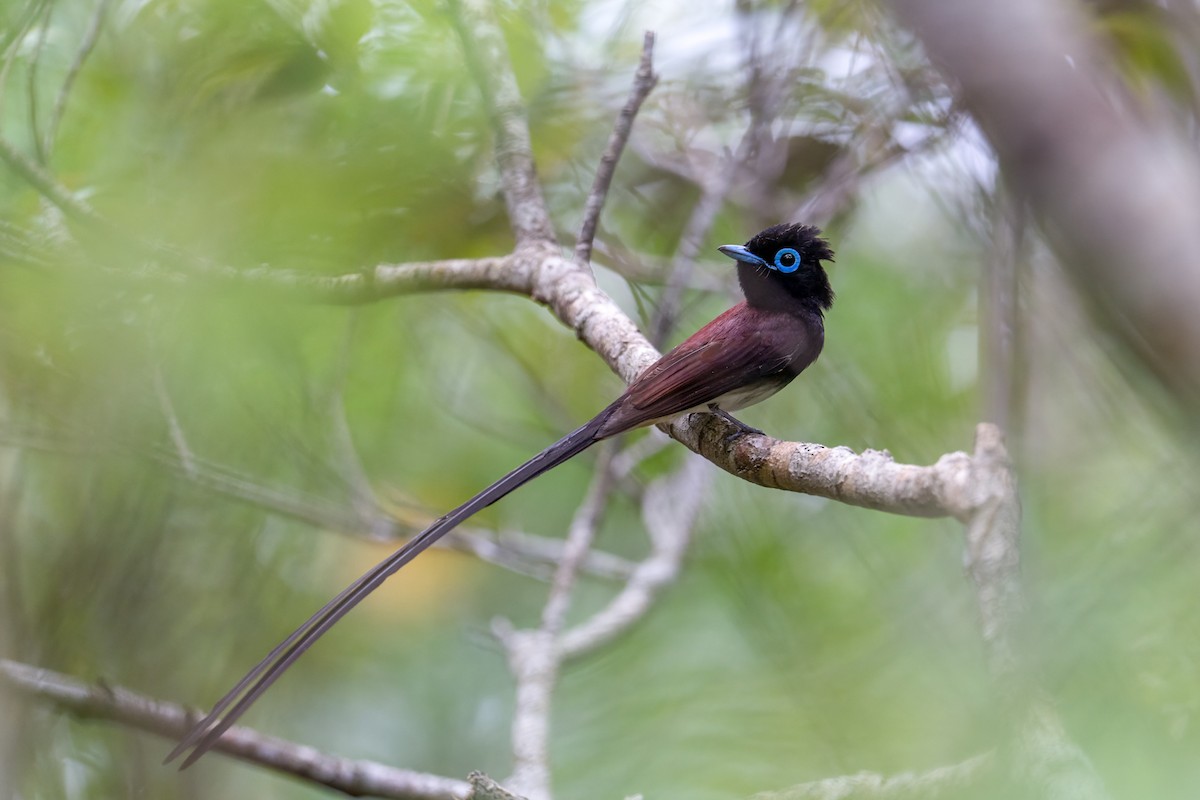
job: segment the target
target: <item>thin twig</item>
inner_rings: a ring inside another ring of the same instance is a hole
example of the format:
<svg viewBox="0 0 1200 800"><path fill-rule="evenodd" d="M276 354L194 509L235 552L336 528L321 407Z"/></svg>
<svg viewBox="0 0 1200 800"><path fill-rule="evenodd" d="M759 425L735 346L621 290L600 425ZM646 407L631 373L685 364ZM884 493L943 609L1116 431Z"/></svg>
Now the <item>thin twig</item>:
<svg viewBox="0 0 1200 800"><path fill-rule="evenodd" d="M559 641L561 659L576 659L614 640L646 616L663 590L677 579L705 496L713 474L703 459L689 456L675 473L654 482L646 491L642 506L643 520L650 535L653 547L652 553L640 563L625 587L606 607L575 627L564 632Z"/></svg>
<svg viewBox="0 0 1200 800"><path fill-rule="evenodd" d="M497 620L492 628L506 649L509 667L516 682L511 732L514 767L508 783L532 800L550 800L549 733L552 694L557 679L559 662L553 633L540 629L514 630Z"/></svg>
<svg viewBox="0 0 1200 800"><path fill-rule="evenodd" d="M562 556L552 582L542 616L542 629L554 636L562 629L570 602L571 593L581 565L590 549L607 506L608 499L614 484L613 460L619 448L618 441L609 440L601 445L594 470L594 477L587 494L573 517Z"/></svg>
<svg viewBox="0 0 1200 800"><path fill-rule="evenodd" d="M650 325L651 339L655 346L662 349L677 321L683 294L700 253L701 248L710 231L723 204L735 171L736 160L729 160L720 171L718 177L708 179L702 186L702 193L692 211L680 240L674 260L671 274L667 281Z"/></svg>
<svg viewBox="0 0 1200 800"><path fill-rule="evenodd" d="M475 555L483 560L532 577L549 580L563 558L564 541L515 531L505 532L496 538L481 530L467 528L451 532L443 541L446 547ZM580 571L593 578L612 581L627 581L637 568L635 564L624 558L605 552L592 549L588 552L580 566Z"/></svg>
<svg viewBox="0 0 1200 800"><path fill-rule="evenodd" d="M96 44L111 0L97 0L96 6L89 20L88 26L58 94L46 130L43 151L47 159L52 152L61 120L65 112L70 93L78 76Z"/></svg>
<svg viewBox="0 0 1200 800"><path fill-rule="evenodd" d="M431 774L393 768L376 762L338 758L309 747L235 726L224 734L213 748L242 761L263 767L352 796L371 796L401 800L466 800L471 787L466 782ZM16 689L49 701L81 717L109 720L174 739L185 733L197 718L195 712L177 704L156 700L121 687L87 684L63 674L0 658L0 679Z"/></svg>
<svg viewBox="0 0 1200 800"><path fill-rule="evenodd" d="M582 265L590 264L592 247L602 210L619 160L631 133L634 120L642 104L658 82L658 76L653 70L653 49L655 37L653 32L647 31L644 36L642 55L630 94L617 118L596 172L594 182L586 201L583 218L575 248L575 260Z"/></svg>
<svg viewBox="0 0 1200 800"><path fill-rule="evenodd" d="M665 285L669 278L671 259L640 252L636 252L610 239L593 242L593 264L601 264L631 283L649 285ZM693 290L707 292L723 292L729 285L727 280L719 277L715 273L695 272L690 275L686 288Z"/></svg>
<svg viewBox="0 0 1200 800"><path fill-rule="evenodd" d="M823 226L848 209L867 180L893 165L929 151L948 139L962 113L954 108L944 118L933 124L936 130L911 147L906 147L892 140L892 128L900 119L889 119L886 126L872 127L854 136L854 144L846 148L830 163L809 193L804 196L790 215L791 219L801 220Z"/></svg>
<svg viewBox="0 0 1200 800"><path fill-rule="evenodd" d="M147 458L176 472L199 488L317 528L373 541L390 542L405 538L424 528L432 518L431 514L409 515L398 510L380 511L377 518L367 520L338 506L321 502L289 489L266 485L230 467L192 456L191 472L185 468L176 450L167 448L148 450L80 440L65 440L58 436L16 433L0 430L0 446L20 447L47 453L92 456L119 454ZM507 531L499 535L472 527L462 527L448 534L437 546L472 554L485 561L521 574L548 580L561 559L564 545L561 541L517 531ZM607 553L593 550L588 553L580 569L590 576L604 580L626 581L636 568L629 560Z"/></svg>
<svg viewBox="0 0 1200 800"><path fill-rule="evenodd" d="M742 169L761 153L763 146L769 139L769 125L768 112L778 101L764 77L759 53L757 27L745 32L741 38L746 44L746 89L750 102L751 120L732 154L727 153L716 168L698 179L701 194L688 220L679 244L671 273L650 326L652 342L658 347L663 347L677 321L684 292L705 241ZM753 176L761 180L766 176Z"/></svg>
<svg viewBox="0 0 1200 800"><path fill-rule="evenodd" d="M663 347L677 320L684 291L688 284L703 245L747 156L754 147L755 127L753 123L743 135L734 153L726 156L715 170L700 179L701 194L689 217L677 249L671 272L650 325L651 340L657 348Z"/></svg>
<svg viewBox="0 0 1200 800"><path fill-rule="evenodd" d="M155 391L162 411L167 423L170 437L174 445L181 466L185 474L190 478L195 479L196 475L195 459L188 443L166 385L162 372L161 366L156 359L152 367Z"/></svg>

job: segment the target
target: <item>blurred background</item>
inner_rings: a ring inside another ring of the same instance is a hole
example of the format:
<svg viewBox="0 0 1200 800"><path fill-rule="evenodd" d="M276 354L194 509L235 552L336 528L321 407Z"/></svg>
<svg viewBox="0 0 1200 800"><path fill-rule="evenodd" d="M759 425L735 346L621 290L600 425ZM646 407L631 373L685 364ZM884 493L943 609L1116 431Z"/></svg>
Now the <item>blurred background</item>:
<svg viewBox="0 0 1200 800"><path fill-rule="evenodd" d="M405 296L354 306L329 304L207 274L198 264L336 275L412 260L500 255L512 248L486 116L446 4L376 0L7 0L0 8L0 135L23 161L88 203L119 235L65 215L11 159L0 167L0 657L205 708L284 634L395 545L396 526L438 516L595 413L621 390L619 379L545 311L526 299L482 292ZM641 111L602 218L595 257L599 282L643 328L672 345L732 302L732 265L714 251L782 220L822 224L837 253L824 356L784 393L740 416L778 438L884 450L911 464L970 447L977 421L1004 424L1021 483L1028 654L1068 728L1115 798L1193 798L1200 794L1200 636L1194 420L1088 310L1039 236L1036 220L1006 186L988 146L912 38L873 3L572 2L497 6L532 128L537 167L563 242L569 247L614 117L626 98L646 29L656 30L658 86ZM933 769L996 748L1002 713L989 680L958 522L906 519L753 486L714 469L683 575L632 633L566 670L555 696L552 762L557 797L731 798L839 774ZM512 679L488 627L496 614L534 626L547 593L546 581L443 549L424 556L330 633L244 721L333 753L461 778L476 768L502 778L511 768ZM14 690L0 691L0 791L19 798L317 797L327 793L212 755L183 775L158 765L170 742L114 724L80 719ZM1133 91L1153 99L1195 143L1199 91L1194 3L1092 2L1091 30ZM587 454L481 515L476 527L561 538L588 484L595 455ZM648 550L635 499L618 492L597 547L635 561ZM594 613L621 584L590 576L580 585L571 620ZM637 466L633 484L676 470L686 452L671 443Z"/></svg>

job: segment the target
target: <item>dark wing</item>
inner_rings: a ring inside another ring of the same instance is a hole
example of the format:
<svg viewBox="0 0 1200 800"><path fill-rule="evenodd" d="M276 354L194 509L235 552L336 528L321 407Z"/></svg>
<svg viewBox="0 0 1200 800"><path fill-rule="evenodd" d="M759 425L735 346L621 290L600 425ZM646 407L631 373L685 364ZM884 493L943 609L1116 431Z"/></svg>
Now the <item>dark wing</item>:
<svg viewBox="0 0 1200 800"><path fill-rule="evenodd" d="M725 394L781 372L791 361L791 352L781 352L779 345L773 338L749 334L736 335L731 331L715 337L693 337L665 355L637 379L626 391L618 414L621 424L631 427L650 421L671 417L714 401Z"/></svg>

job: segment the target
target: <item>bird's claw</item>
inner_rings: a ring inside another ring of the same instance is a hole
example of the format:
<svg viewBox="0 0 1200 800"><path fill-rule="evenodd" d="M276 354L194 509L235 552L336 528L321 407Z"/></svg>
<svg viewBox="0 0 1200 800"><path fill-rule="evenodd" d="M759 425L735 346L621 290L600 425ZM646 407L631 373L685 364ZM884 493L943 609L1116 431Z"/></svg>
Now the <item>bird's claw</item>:
<svg viewBox="0 0 1200 800"><path fill-rule="evenodd" d="M739 436L752 435L764 435L763 431L745 424L731 415L727 412L718 408L714 408L711 413L715 414L737 429L735 433L729 435L727 438L732 439Z"/></svg>

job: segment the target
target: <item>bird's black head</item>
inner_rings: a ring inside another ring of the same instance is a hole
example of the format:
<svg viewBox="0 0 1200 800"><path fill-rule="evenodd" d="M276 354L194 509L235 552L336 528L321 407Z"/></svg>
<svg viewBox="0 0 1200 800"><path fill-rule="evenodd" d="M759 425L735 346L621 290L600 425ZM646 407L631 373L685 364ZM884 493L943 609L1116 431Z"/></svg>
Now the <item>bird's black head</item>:
<svg viewBox="0 0 1200 800"><path fill-rule="evenodd" d="M750 306L778 310L793 310L799 307L821 314L832 306L834 295L825 271L820 262L833 260L833 253L817 227L795 223L772 226L751 238L744 246L728 245L717 248L724 254L738 261L739 283Z"/></svg>

